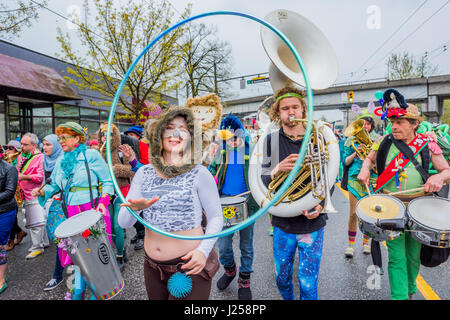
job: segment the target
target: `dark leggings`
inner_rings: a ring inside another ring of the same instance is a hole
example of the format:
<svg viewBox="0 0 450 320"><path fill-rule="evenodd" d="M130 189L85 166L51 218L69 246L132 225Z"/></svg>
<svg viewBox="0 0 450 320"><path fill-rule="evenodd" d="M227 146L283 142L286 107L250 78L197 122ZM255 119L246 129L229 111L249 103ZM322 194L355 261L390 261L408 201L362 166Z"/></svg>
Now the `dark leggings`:
<svg viewBox="0 0 450 320"><path fill-rule="evenodd" d="M149 301L150 300L208 300L211 289L211 278L204 269L198 274L189 276L192 278L192 291L188 296L182 299L178 299L171 295L167 287L168 280L174 272L168 272L164 266L172 266L181 263L186 263L180 258L162 262L154 260L145 255L144 270L145 285ZM154 264L160 265L156 268Z"/></svg>

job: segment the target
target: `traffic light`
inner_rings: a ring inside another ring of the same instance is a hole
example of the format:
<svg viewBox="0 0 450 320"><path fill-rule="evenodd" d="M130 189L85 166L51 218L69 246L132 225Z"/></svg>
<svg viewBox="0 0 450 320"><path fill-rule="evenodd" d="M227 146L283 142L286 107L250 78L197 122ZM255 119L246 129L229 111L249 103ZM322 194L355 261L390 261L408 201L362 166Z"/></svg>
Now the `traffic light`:
<svg viewBox="0 0 450 320"><path fill-rule="evenodd" d="M352 91L348 91L350 92L347 92L348 101L349 103L353 103L354 101L354 92Z"/></svg>

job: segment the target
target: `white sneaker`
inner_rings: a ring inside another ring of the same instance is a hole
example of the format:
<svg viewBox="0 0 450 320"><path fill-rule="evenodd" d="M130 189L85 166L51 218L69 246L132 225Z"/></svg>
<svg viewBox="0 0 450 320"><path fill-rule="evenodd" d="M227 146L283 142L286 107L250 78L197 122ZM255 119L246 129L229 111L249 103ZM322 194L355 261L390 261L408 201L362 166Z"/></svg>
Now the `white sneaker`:
<svg viewBox="0 0 450 320"><path fill-rule="evenodd" d="M345 256L348 258L353 258L354 252L354 248L352 247L348 247L345 251Z"/></svg>
<svg viewBox="0 0 450 320"><path fill-rule="evenodd" d="M36 250L34 251L33 251L26 256L25 258L28 259L33 259L38 256L42 254L42 251Z"/></svg>
<svg viewBox="0 0 450 320"><path fill-rule="evenodd" d="M367 254L371 254L371 248L369 244L364 244L363 247L363 253L369 255Z"/></svg>

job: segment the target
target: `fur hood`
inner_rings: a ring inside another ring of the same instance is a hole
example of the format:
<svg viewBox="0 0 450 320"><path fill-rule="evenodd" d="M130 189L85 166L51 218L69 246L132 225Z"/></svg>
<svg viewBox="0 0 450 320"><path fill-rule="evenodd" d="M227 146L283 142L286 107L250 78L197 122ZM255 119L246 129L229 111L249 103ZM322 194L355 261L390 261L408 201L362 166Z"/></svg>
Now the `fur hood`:
<svg viewBox="0 0 450 320"><path fill-rule="evenodd" d="M111 152L113 164L117 163L121 163L118 157L118 148L121 144L121 135L119 129L113 124L112 123L111 130L111 140L110 142ZM103 131L106 132L107 126L107 124L101 124L99 129L97 132L97 138L99 142L100 148L102 147L101 137L100 133ZM106 159L106 145L104 146L101 152L103 158Z"/></svg>
<svg viewBox="0 0 450 320"><path fill-rule="evenodd" d="M202 126L194 117L192 111L184 107L172 106L159 117L158 121L150 126L150 131L148 134L150 142L150 162L156 169L167 177L172 178L184 173L194 168L197 164L201 164L203 151L202 144ZM186 121L191 138L190 143L187 147L184 158L184 164L180 166L166 165L162 156L163 152L162 139L162 135L169 122L179 116L183 117Z"/></svg>

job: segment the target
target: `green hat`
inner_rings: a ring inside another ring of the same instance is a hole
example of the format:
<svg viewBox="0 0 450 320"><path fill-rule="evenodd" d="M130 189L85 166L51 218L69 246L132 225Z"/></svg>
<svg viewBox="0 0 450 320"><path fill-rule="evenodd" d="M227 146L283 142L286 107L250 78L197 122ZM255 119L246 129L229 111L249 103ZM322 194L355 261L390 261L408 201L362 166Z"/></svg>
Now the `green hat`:
<svg viewBox="0 0 450 320"><path fill-rule="evenodd" d="M58 127L62 127L70 129L75 132L83 136L85 136L87 133L87 128L83 128L81 125L75 122L67 122L58 126Z"/></svg>
<svg viewBox="0 0 450 320"><path fill-rule="evenodd" d="M369 109L363 109L361 114L357 117L357 121L358 120L362 118L370 118L374 119L373 113L372 115L368 110Z"/></svg>

